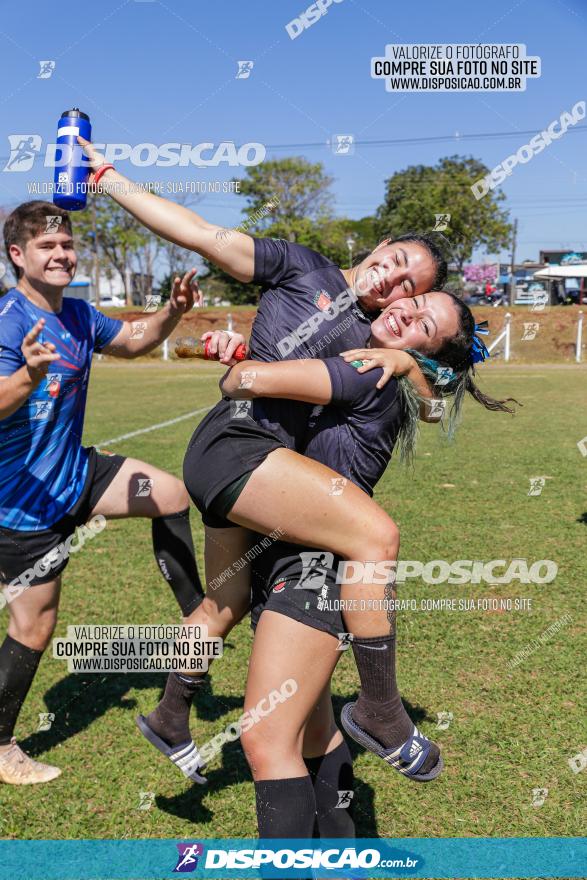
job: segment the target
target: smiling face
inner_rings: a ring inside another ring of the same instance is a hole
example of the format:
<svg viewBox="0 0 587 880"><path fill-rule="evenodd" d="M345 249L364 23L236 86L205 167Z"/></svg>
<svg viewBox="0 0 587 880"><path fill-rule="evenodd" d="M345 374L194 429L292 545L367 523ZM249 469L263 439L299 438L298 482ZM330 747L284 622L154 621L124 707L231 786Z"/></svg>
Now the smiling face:
<svg viewBox="0 0 587 880"><path fill-rule="evenodd" d="M9 250L10 255L13 261L21 270L20 277L24 277L32 284L37 287L62 289L68 285L74 277L77 264L77 257L72 236L68 231L59 232L42 233L32 238L28 239L22 248L19 244L11 244Z"/></svg>
<svg viewBox="0 0 587 880"><path fill-rule="evenodd" d="M405 241L395 243L387 241L381 244L357 266L354 285L361 305L366 311L375 311L386 308L389 304L401 298L424 293L432 288L437 270L436 263L427 248L417 242Z"/></svg>
<svg viewBox="0 0 587 880"><path fill-rule="evenodd" d="M371 325L371 347L406 349L412 348L426 355L434 355L442 346L446 339L456 336L459 330L457 310L451 297L443 292L431 292L411 298L398 299L385 309L382 313Z"/></svg>

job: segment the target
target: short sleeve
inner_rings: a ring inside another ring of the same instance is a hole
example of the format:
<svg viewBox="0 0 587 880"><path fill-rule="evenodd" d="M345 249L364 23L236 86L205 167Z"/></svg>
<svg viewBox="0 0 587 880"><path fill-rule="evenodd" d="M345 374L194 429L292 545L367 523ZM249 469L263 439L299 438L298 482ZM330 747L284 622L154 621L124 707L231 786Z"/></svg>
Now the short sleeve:
<svg viewBox="0 0 587 880"><path fill-rule="evenodd" d="M367 404L373 401L377 395L376 385L383 374L382 368L373 369L363 373L359 373L356 368L339 357L324 359L324 363L328 370L332 385L332 404L340 406L354 406L360 403Z"/></svg>
<svg viewBox="0 0 587 880"><path fill-rule="evenodd" d="M268 287L276 287L286 284L297 276L302 275L314 270L334 265L331 261L309 248L280 239L254 237L254 273L253 282Z"/></svg>
<svg viewBox="0 0 587 880"><path fill-rule="evenodd" d="M25 334L24 328L20 320L12 321L2 317L0 320L0 376L10 376L24 365L25 360L22 354L21 347Z"/></svg>
<svg viewBox="0 0 587 880"><path fill-rule="evenodd" d="M90 305L92 312L92 317L95 322L95 339L94 350L99 352L113 340L119 332L123 325L121 320L112 318L99 311Z"/></svg>

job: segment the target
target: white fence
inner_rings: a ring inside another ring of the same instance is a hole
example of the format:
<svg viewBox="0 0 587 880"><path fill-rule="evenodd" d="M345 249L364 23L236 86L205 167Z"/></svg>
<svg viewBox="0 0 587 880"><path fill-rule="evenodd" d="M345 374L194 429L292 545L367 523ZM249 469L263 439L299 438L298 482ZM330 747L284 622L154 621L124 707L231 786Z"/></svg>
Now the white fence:
<svg viewBox="0 0 587 880"><path fill-rule="evenodd" d="M511 355L511 328L512 314L508 311L505 316L504 325L501 331L495 339L487 347L490 354L503 341L504 345L503 352L504 361L509 362ZM582 362L582 346L583 312L579 310L577 324L575 348L575 360L578 364ZM162 349L162 358L165 362L169 360L169 342L167 339L163 342ZM228 329L232 331L233 322L231 313L227 317L228 325Z"/></svg>

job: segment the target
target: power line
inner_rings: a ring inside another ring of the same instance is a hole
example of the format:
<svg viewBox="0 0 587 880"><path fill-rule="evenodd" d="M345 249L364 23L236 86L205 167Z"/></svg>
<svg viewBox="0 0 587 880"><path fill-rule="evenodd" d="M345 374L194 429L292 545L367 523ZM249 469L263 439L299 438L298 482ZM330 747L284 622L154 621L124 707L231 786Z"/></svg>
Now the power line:
<svg viewBox="0 0 587 880"><path fill-rule="evenodd" d="M532 136L542 133L543 129L531 130L462 134L458 132L451 135L431 136L400 139L354 140L353 146L375 147L382 146L403 146L419 144L425 144L479 140L496 140ZM332 142L328 141L282 144L264 144L266 150L299 149L305 149L330 147ZM569 134L583 132L587 132L587 125L568 128L565 133ZM0 162L7 162L10 157L0 157Z"/></svg>
<svg viewBox="0 0 587 880"><path fill-rule="evenodd" d="M464 141L480 139L500 139L531 136L542 133L542 129L534 130L464 134L458 133L451 135L431 136L400 139L357 140L352 142L354 146L393 146L412 145L420 143L436 143L452 141ZM330 141L316 142L265 145L267 150L311 148L330 146ZM587 125L567 129L566 134L587 131Z"/></svg>

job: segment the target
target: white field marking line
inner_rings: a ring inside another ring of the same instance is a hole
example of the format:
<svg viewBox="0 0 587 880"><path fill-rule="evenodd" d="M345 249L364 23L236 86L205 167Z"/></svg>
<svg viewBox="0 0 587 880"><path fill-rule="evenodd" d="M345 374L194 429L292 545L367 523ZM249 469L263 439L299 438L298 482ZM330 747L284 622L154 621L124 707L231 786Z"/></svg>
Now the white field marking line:
<svg viewBox="0 0 587 880"><path fill-rule="evenodd" d="M92 445L98 448L110 446L115 444L142 434L170 426L192 417L210 410L213 406L208 406L185 414L170 420L150 426L110 439L99 442Z"/></svg>

